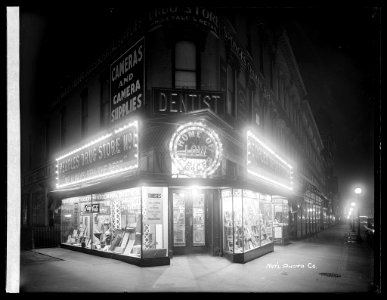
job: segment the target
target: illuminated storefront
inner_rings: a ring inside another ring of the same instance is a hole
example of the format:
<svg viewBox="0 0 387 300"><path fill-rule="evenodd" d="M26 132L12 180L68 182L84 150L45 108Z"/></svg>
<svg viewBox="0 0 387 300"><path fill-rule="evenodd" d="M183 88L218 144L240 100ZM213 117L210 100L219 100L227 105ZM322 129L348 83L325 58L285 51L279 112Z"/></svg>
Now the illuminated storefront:
<svg viewBox="0 0 387 300"><path fill-rule="evenodd" d="M273 251L275 244L287 244L290 238L290 215L295 233L317 232L327 218L322 204L302 195L298 161L282 147L284 142L275 139L267 130L275 125L260 123L267 108L268 86L257 72L252 58L239 42L231 24L210 10L193 7L182 10L152 10L147 15L149 23L145 22L121 48L106 58L97 75L90 80L90 101L94 101L93 111L107 119L96 125L93 135L61 151L55 158L56 176L55 187L49 193L60 212L62 247L122 260L141 266L166 265L174 255L185 255L199 253L225 257L233 262L243 263ZM79 94L76 90L69 98L77 102ZM303 201L295 202L296 194Z"/></svg>

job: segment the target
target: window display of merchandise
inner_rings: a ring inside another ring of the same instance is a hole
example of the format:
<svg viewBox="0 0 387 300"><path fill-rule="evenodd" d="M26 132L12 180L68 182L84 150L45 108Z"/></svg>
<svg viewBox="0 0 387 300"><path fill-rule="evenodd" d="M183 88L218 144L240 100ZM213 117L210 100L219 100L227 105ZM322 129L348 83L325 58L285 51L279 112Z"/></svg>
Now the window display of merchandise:
<svg viewBox="0 0 387 300"><path fill-rule="evenodd" d="M222 191L223 223L223 248L226 253L243 253L260 247L269 243L273 242L273 228L271 198L269 195L264 195L247 190L235 189L226 189Z"/></svg>
<svg viewBox="0 0 387 300"><path fill-rule="evenodd" d="M199 192L193 200L193 246L204 246L205 244L205 227L204 206L204 194Z"/></svg>
<svg viewBox="0 0 387 300"><path fill-rule="evenodd" d="M273 206L274 224L273 222L274 230L274 239L283 239L288 237L289 216L289 212L288 201L286 198L275 196L273 196L272 203L273 201Z"/></svg>
<svg viewBox="0 0 387 300"><path fill-rule="evenodd" d="M174 246L177 247L182 247L186 246L185 235L185 204L186 200L185 198L186 194L184 193L173 193L173 216Z"/></svg>
<svg viewBox="0 0 387 300"><path fill-rule="evenodd" d="M159 200L155 206L159 217L153 224L146 223L147 219L141 219L146 217L147 206L150 202L147 197L149 188L135 188L85 196L62 199L62 228L66 229L62 234L62 243L68 245L140 258L142 253L145 257L147 251L153 249L163 249L156 254L152 252L152 256L167 254L164 229L166 230L167 222L162 217L163 211L167 209L167 201L164 201L164 196L162 192L156 194Z"/></svg>

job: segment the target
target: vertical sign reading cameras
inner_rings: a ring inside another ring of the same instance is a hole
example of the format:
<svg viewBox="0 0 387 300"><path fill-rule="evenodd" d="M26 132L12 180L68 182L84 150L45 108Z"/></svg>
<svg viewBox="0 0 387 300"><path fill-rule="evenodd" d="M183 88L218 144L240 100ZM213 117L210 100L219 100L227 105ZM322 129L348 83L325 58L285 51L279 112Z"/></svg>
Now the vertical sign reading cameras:
<svg viewBox="0 0 387 300"><path fill-rule="evenodd" d="M111 119L112 123L122 119L131 113L143 107L144 105L144 93L145 89L144 84L145 84L144 77L145 57L144 40L143 38L134 45L116 60L110 67L110 85Z"/></svg>

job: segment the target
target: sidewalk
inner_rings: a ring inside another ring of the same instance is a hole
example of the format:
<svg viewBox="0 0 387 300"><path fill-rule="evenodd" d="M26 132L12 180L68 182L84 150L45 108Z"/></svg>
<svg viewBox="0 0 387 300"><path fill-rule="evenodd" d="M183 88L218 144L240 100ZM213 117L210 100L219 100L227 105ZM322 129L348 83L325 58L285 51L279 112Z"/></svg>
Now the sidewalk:
<svg viewBox="0 0 387 300"><path fill-rule="evenodd" d="M346 243L346 236L349 231L347 225L336 225L306 240L293 242L286 246L275 246L275 251L245 264L234 264L222 257L214 257L207 255L176 256L171 259L171 265L142 268L119 261L85 254L60 248L37 249L21 253L21 292L304 292L331 293L368 292L373 274L373 251L366 243Z"/></svg>

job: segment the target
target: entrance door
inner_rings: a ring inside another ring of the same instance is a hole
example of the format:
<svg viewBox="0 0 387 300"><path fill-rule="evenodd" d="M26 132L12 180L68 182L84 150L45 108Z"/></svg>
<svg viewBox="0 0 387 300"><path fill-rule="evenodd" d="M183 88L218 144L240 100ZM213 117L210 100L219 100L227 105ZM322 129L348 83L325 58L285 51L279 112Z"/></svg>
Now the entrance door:
<svg viewBox="0 0 387 300"><path fill-rule="evenodd" d="M174 254L202 253L207 251L206 236L206 212L207 208L206 193L204 190L185 190L174 190L172 194L173 224L173 250Z"/></svg>

